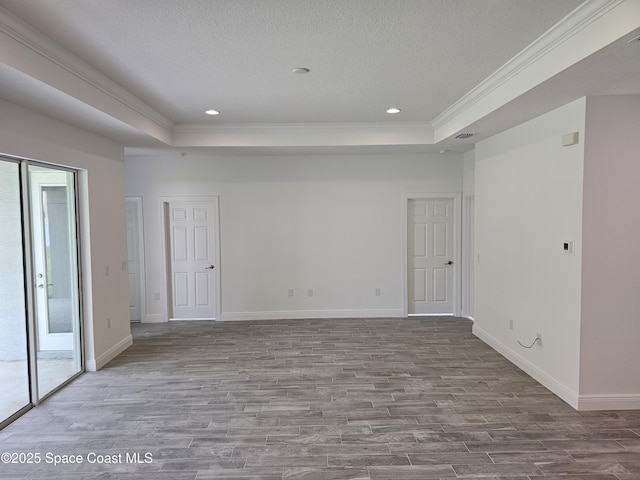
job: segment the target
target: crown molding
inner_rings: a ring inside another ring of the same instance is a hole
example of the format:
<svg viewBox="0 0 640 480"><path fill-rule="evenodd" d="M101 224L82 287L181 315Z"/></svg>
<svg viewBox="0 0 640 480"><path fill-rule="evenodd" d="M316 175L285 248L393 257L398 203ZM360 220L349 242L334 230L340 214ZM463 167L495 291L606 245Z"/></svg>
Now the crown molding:
<svg viewBox="0 0 640 480"><path fill-rule="evenodd" d="M615 40L640 24L640 0L587 0L490 76L449 107L429 123L313 124L251 124L221 125L213 123L176 124L91 66L53 42L0 6L0 60L9 66L30 76L170 146L228 146L233 147L276 146L322 146L435 145L449 138L543 82Z"/></svg>
<svg viewBox="0 0 640 480"><path fill-rule="evenodd" d="M326 130L345 129L349 130L362 129L384 131L411 131L424 133L432 131L432 127L430 123L426 122L385 123L381 122L375 123L268 123L270 124L262 123L213 124L204 122L198 123L185 123L175 124L173 128L174 132L235 131L277 131L288 130L305 131Z"/></svg>
<svg viewBox="0 0 640 480"><path fill-rule="evenodd" d="M176 124L173 130L173 146L281 146L350 146L420 144L429 145L433 144L433 129L430 123L344 123L304 124L300 123L288 124L233 124L215 125L198 123L196 124Z"/></svg>
<svg viewBox="0 0 640 480"><path fill-rule="evenodd" d="M430 123L317 124L239 124L213 125L204 123L192 124L175 124L135 96L91 66L53 42L29 25L0 6L0 33L11 39L5 43L8 47L4 53L0 52L0 59L13 68L49 85L70 96L171 146L356 146L412 144L419 145L433 145L433 128Z"/></svg>
<svg viewBox="0 0 640 480"><path fill-rule="evenodd" d="M623 4L628 4L638 0L589 0L582 4L470 91L436 117L432 122L435 131L436 141L442 140L462 130L475 121L512 100L532 87L525 88L521 92L510 83L521 81L520 76L524 76L548 60L549 55L577 37L590 26L612 13ZM570 62L556 65L556 71L548 74L540 83L613 41L612 36L619 32L607 31L602 39L592 39L597 45L580 58L573 57ZM483 106L478 112L473 111L492 94L498 94L501 89L508 90L498 104L493 100L490 106ZM549 66L545 64L545 72L549 70ZM468 116L472 118L462 118Z"/></svg>
<svg viewBox="0 0 640 480"><path fill-rule="evenodd" d="M0 6L0 31L21 46L36 54L44 65L33 66L28 64L28 60L18 55L13 56L9 53L5 54L4 63L37 79L51 85L69 95L78 98L70 86L65 90L60 85L56 86L45 78L53 65L76 78L97 97L104 96L116 105L111 112L105 112L128 124L139 123L133 127L139 128L157 138L164 141L169 139L174 123L122 87L77 57L53 42L26 23ZM37 70L38 74L34 76L32 71L24 70ZM123 115L118 115L118 110L123 111ZM95 107L103 111L105 108ZM139 122L135 121L138 116Z"/></svg>

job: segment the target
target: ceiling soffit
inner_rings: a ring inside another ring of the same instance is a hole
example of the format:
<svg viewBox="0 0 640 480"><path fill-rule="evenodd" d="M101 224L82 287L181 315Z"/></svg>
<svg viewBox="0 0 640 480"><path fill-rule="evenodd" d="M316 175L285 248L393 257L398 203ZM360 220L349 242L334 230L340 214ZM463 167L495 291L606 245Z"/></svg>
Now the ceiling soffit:
<svg viewBox="0 0 640 480"><path fill-rule="evenodd" d="M591 0L584 3L480 84L428 123L314 124L239 124L235 125L175 124L107 77L49 40L27 24L0 7L0 61L12 68L48 85L65 94L169 146L198 147L321 146L428 145L441 144L449 147L451 138L471 125L478 126L481 119L568 68L637 28L640 24L640 2L633 0Z"/></svg>

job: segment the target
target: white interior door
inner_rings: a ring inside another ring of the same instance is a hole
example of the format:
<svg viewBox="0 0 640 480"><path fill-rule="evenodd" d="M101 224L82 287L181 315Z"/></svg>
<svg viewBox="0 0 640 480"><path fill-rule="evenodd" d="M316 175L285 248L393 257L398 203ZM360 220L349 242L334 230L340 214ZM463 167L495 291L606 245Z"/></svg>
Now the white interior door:
<svg viewBox="0 0 640 480"><path fill-rule="evenodd" d="M420 315L435 314L454 314L454 280L455 276L454 259L454 200L450 198L435 198L433 199L408 199L407 263L408 267L408 313Z"/></svg>
<svg viewBox="0 0 640 480"><path fill-rule="evenodd" d="M213 204L197 202L169 202L170 265L171 275L172 319L217 319L216 290L217 273L216 268L216 242L215 227L217 221L215 217L216 211Z"/></svg>

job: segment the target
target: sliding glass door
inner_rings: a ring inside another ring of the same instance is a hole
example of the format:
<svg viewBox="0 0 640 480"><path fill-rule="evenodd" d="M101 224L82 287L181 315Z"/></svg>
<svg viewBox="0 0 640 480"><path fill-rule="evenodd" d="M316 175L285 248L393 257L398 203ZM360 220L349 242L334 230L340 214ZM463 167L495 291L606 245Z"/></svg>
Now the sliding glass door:
<svg viewBox="0 0 640 480"><path fill-rule="evenodd" d="M38 396L42 397L79 372L81 366L79 324L79 310L75 199L75 177L73 172L40 166L28 165L31 203L32 247L36 327Z"/></svg>
<svg viewBox="0 0 640 480"><path fill-rule="evenodd" d="M0 349L0 383L4 388L0 390L0 423L26 407L34 405L82 371L76 204L76 175L74 171L29 162L0 158Z"/></svg>
<svg viewBox="0 0 640 480"><path fill-rule="evenodd" d="M26 303L24 269L24 261L20 177L20 167L18 163L0 160L0 371L0 381L3 386L0 390L0 422L31 404L28 362Z"/></svg>

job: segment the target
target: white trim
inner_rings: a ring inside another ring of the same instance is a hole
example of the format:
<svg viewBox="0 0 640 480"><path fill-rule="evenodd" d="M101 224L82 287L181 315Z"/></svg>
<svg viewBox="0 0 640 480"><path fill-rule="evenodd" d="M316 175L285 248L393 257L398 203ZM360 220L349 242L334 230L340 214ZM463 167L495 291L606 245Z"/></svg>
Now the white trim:
<svg viewBox="0 0 640 480"><path fill-rule="evenodd" d="M166 323L168 320L165 314L146 314L141 323Z"/></svg>
<svg viewBox="0 0 640 480"><path fill-rule="evenodd" d="M481 99L510 79L515 77L528 67L534 64L559 45L579 32L584 28L624 0L619 0L605 3L591 0L583 3L504 64L497 70L436 117L433 121L434 127L438 128L450 121L463 111L470 108Z"/></svg>
<svg viewBox="0 0 640 480"><path fill-rule="evenodd" d="M475 322L472 328L472 333L529 375L574 408L578 410L579 398L578 394L552 377L532 363L483 330Z"/></svg>
<svg viewBox="0 0 640 480"><path fill-rule="evenodd" d="M133 345L133 339L131 335L129 335L120 341L94 360L89 358L86 363L86 370L93 372L99 370L116 357L128 348Z"/></svg>
<svg viewBox="0 0 640 480"><path fill-rule="evenodd" d="M137 225L137 241L139 272L139 293L140 321L142 322L146 317L147 306L146 285L145 245L144 240L144 228L143 205L143 198L140 196L127 196L125 202L135 204Z"/></svg>
<svg viewBox="0 0 640 480"><path fill-rule="evenodd" d="M402 316L409 316L408 293L408 205L410 200L419 199L451 199L454 203L454 213L453 224L454 228L453 237L453 269L455 277L453 283L453 297L452 304L453 310L452 315L456 316L460 316L461 294L461 236L460 232L461 228L461 193L457 192L444 192L440 193L412 193L402 194L401 223L401 276Z"/></svg>
<svg viewBox="0 0 640 480"><path fill-rule="evenodd" d="M2 56L4 60L20 59L21 61L9 61L8 65L58 89L71 96L138 129L167 144L171 142L171 130L174 123L122 87L68 51L53 43L32 27L0 6L0 32L14 41L5 45L7 55ZM47 62L47 68L35 68L26 60L28 56Z"/></svg>
<svg viewBox="0 0 640 480"><path fill-rule="evenodd" d="M90 229L91 219L89 205L88 171L84 169L77 169L77 182L78 210L76 215L78 222L78 237L80 256L79 265L81 288L82 328L81 332L82 336L85 370L89 370L90 363L95 366L95 337L94 324L93 283L92 260Z"/></svg>
<svg viewBox="0 0 640 480"><path fill-rule="evenodd" d="M303 133L313 132L317 130L324 130L331 131L347 129L356 129L369 130L373 132L388 131L389 129L400 132L406 130L417 134L419 133L423 135L428 132L431 125L427 122L405 122L390 124L366 123L318 123L309 125L304 123L275 123L263 124L259 123L221 124L214 125L209 123L204 122L202 123L183 123L175 125L173 131L178 133L189 132L248 132L255 133L273 131L293 131Z"/></svg>
<svg viewBox="0 0 640 480"><path fill-rule="evenodd" d="M201 318L188 318L190 317L183 318L172 318L174 317L170 318L169 319L170 322L177 321L215 321L218 319L216 318L209 318L205 317Z"/></svg>
<svg viewBox="0 0 640 480"><path fill-rule="evenodd" d="M161 227L163 270L165 274L163 278L166 301L165 310L166 314L163 318L170 318L172 313L171 306L172 293L169 280L170 276L170 262L168 261L169 247L167 238L169 225L167 217L167 208L171 203L188 202L206 203L211 204L214 211L215 220L212 225L212 236L215 243L214 250L214 264L216 267L213 271L215 278L215 288L214 293L215 309L216 307L214 320L221 318L221 284L220 251L220 220L219 195L199 195L197 196L163 196L159 197L160 201L161 219Z"/></svg>
<svg viewBox="0 0 640 480"><path fill-rule="evenodd" d="M244 127L230 126L229 135L219 135L220 129L211 130L200 124L176 124L79 58L50 41L35 29L0 6L0 32L7 40L0 59L13 68L33 77L169 145L178 146L255 146L256 135L262 139L263 146L283 145L283 134L288 141L285 145L316 145L319 138L323 145L334 145L333 135L340 139L337 145L355 145L434 144L460 131L496 109L637 28L638 0L587 0L483 81L445 110L431 122L386 125L368 124L329 124L310 127L300 123L295 129L309 129L309 134L290 136L291 125L262 126L248 125ZM368 131L362 140L355 134L359 129L360 133Z"/></svg>
<svg viewBox="0 0 640 480"><path fill-rule="evenodd" d="M173 139L172 146L216 146L220 147L293 146L323 146L404 145L430 145L434 143L434 133L430 123L400 123L396 124L380 123L361 124L351 123L321 123L312 125L304 124L231 124L223 125L201 124L178 124L173 129Z"/></svg>
<svg viewBox="0 0 640 480"><path fill-rule="evenodd" d="M107 95L114 100L165 129L170 130L173 126L173 122L152 108L141 100L76 56L52 42L32 27L0 6L0 31L47 60L82 80L92 87Z"/></svg>
<svg viewBox="0 0 640 480"><path fill-rule="evenodd" d="M465 194L463 199L462 218L462 249L461 260L462 276L461 307L461 315L466 318L473 319L474 281L474 213L474 203L475 199L474 194Z"/></svg>
<svg viewBox="0 0 640 480"><path fill-rule="evenodd" d="M373 309L369 310L349 309L343 310L301 310L279 311L232 312L222 312L221 321L263 320L293 319L336 318L346 319L353 318L387 318L391 317L395 318L403 316L402 311L398 309Z"/></svg>
<svg viewBox="0 0 640 480"><path fill-rule="evenodd" d="M620 394L598 395L594 394L580 395L578 401L578 410L582 411L605 410L635 410L640 409L640 393L636 394Z"/></svg>
<svg viewBox="0 0 640 480"><path fill-rule="evenodd" d="M434 141L437 143L453 135L538 85L628 33L637 27L638 2L634 0L587 0L548 30L483 81L433 119L432 123L435 133Z"/></svg>

